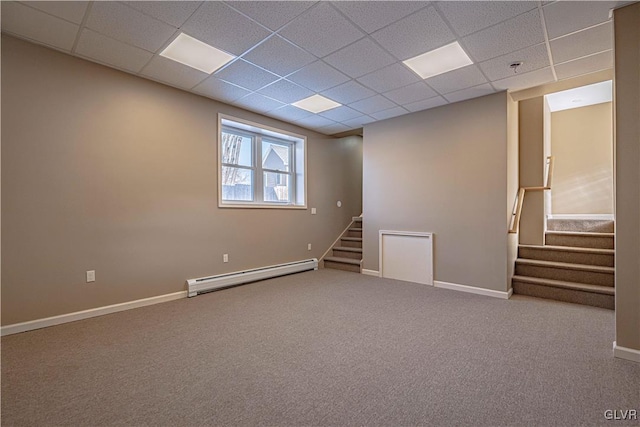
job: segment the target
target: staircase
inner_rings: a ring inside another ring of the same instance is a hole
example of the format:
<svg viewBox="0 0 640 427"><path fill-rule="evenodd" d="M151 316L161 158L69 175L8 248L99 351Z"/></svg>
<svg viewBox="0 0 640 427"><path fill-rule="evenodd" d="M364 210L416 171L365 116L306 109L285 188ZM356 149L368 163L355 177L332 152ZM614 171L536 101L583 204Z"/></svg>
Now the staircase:
<svg viewBox="0 0 640 427"><path fill-rule="evenodd" d="M324 257L324 267L360 273L362 260L362 217L354 217L350 225L340 237L331 250L333 255Z"/></svg>
<svg viewBox="0 0 640 427"><path fill-rule="evenodd" d="M560 220L556 219L547 221L548 230L545 234L545 246L519 245L518 256L512 283L514 294L519 294L605 308L614 309L615 282L614 269L614 222L602 220Z"/></svg>

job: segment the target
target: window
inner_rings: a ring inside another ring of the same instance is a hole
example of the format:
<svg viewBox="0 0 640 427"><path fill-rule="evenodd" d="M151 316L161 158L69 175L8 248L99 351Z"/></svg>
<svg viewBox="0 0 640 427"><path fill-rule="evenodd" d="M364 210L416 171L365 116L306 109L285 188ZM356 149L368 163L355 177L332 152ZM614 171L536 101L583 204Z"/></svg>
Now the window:
<svg viewBox="0 0 640 427"><path fill-rule="evenodd" d="M265 207L306 208L304 173L305 169L305 137L220 115L219 154L219 207Z"/></svg>

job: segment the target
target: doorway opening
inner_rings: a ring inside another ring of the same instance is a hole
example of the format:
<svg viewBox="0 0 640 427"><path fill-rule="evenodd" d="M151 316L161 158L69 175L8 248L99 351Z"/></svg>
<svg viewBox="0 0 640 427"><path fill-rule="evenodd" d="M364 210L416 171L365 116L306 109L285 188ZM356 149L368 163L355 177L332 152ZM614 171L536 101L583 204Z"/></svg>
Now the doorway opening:
<svg viewBox="0 0 640 427"><path fill-rule="evenodd" d="M613 220L614 216L613 183L613 131L612 82L611 80L545 95L545 155L554 156L554 174L553 189L547 193L545 200L545 212L548 220L574 219Z"/></svg>

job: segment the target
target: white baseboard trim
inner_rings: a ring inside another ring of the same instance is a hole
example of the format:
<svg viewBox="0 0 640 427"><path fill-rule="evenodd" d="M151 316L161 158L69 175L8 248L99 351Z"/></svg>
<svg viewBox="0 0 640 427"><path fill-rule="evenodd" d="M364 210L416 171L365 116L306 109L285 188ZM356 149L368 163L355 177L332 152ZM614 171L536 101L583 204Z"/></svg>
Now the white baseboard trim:
<svg viewBox="0 0 640 427"><path fill-rule="evenodd" d="M613 345L613 351L614 357L640 363L640 350L631 349L626 347L618 346L614 340Z"/></svg>
<svg viewBox="0 0 640 427"><path fill-rule="evenodd" d="M142 299L91 309L30 321L0 327L0 335L4 336L38 329L61 324L109 314L150 305L166 302L187 297L187 290L174 293Z"/></svg>
<svg viewBox="0 0 640 427"><path fill-rule="evenodd" d="M511 297L513 290L511 289L505 292L492 290L470 286L451 283L439 281L434 281L434 287L465 292L470 293L493 297L503 299L508 299Z"/></svg>
<svg viewBox="0 0 640 427"><path fill-rule="evenodd" d="M362 274L371 276L380 277L380 275L379 271L367 269L362 269Z"/></svg>
<svg viewBox="0 0 640 427"><path fill-rule="evenodd" d="M614 214L548 214L546 219L560 219L560 220L564 219L591 220L609 220L614 221Z"/></svg>

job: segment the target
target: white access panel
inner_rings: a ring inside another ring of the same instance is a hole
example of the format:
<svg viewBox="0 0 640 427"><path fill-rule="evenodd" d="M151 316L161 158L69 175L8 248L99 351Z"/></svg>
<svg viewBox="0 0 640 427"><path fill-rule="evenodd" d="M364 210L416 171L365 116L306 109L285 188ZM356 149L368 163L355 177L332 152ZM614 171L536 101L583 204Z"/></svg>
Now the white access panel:
<svg viewBox="0 0 640 427"><path fill-rule="evenodd" d="M379 254L380 276L383 277L425 284L433 286L433 233L380 230L379 235Z"/></svg>

